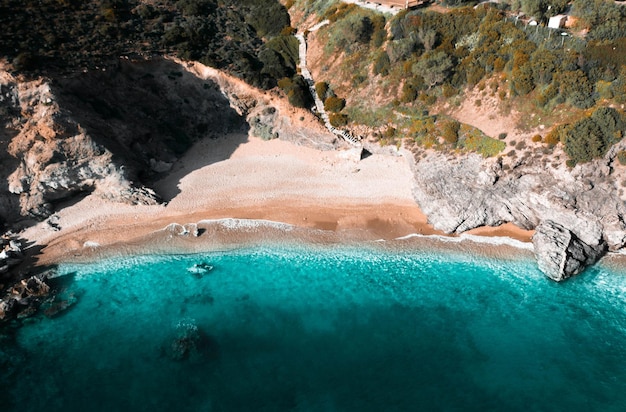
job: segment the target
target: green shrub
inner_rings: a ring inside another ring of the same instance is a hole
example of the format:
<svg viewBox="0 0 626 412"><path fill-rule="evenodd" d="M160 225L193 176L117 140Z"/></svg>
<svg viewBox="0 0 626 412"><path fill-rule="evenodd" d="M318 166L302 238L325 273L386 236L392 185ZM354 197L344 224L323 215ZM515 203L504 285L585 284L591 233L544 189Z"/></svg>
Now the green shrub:
<svg viewBox="0 0 626 412"><path fill-rule="evenodd" d="M337 127L339 127L347 125L348 121L348 117L346 114L338 113L330 113L329 116L329 120L332 126Z"/></svg>
<svg viewBox="0 0 626 412"><path fill-rule="evenodd" d="M263 66L260 73L270 76L271 78L278 79L293 76L295 73L295 68L286 62L281 54L271 49L265 48L259 52L259 59Z"/></svg>
<svg viewBox="0 0 626 412"><path fill-rule="evenodd" d="M440 129L441 131L441 135L446 143L453 145L457 144L458 138L458 134L460 127L460 123L453 119L445 120L441 121Z"/></svg>
<svg viewBox="0 0 626 412"><path fill-rule="evenodd" d="M261 37L276 36L286 27L290 26L290 18L286 8L277 1L271 0L241 0L239 1L243 6L245 20Z"/></svg>
<svg viewBox="0 0 626 412"><path fill-rule="evenodd" d="M553 98L557 96L558 92L558 88L552 83L546 87L538 94L537 99L537 104L541 107L546 106Z"/></svg>
<svg viewBox="0 0 626 412"><path fill-rule="evenodd" d="M603 107L595 110L590 116L579 121L570 127L564 137L564 150L572 161L576 163L583 163L604 156L610 147L622 138L622 131L626 126L626 120L623 114L612 108Z"/></svg>
<svg viewBox="0 0 626 412"><path fill-rule="evenodd" d="M291 26L286 26L281 30L280 35L283 36L290 36L294 35L297 31L297 29Z"/></svg>
<svg viewBox="0 0 626 412"><path fill-rule="evenodd" d="M278 85L286 94L291 105L302 108L310 108L314 102L307 85L303 77L299 75L297 75L292 78L284 78L278 81Z"/></svg>
<svg viewBox="0 0 626 412"><path fill-rule="evenodd" d="M488 137L478 129L467 125L462 125L459 134L459 139L457 143L457 147L470 151L478 152L485 157L489 157L494 156L503 151L506 147L505 142Z"/></svg>
<svg viewBox="0 0 626 412"><path fill-rule="evenodd" d="M611 40L626 36L626 10L619 2L607 1L574 0L573 7L574 14L582 20L590 29L588 35L591 39L602 40Z"/></svg>
<svg viewBox="0 0 626 412"><path fill-rule="evenodd" d="M558 77L559 89L559 93L563 99L566 99L569 103L578 108L590 108L595 102L593 95L593 87L585 73L579 69L574 71L561 72Z"/></svg>
<svg viewBox="0 0 626 412"><path fill-rule="evenodd" d="M562 124L553 128L545 137L544 142L545 143L551 146L554 146L564 141L570 125Z"/></svg>
<svg viewBox="0 0 626 412"><path fill-rule="evenodd" d="M442 94L445 98L449 98L455 96L458 92L458 90L454 87L448 83L444 83L442 86Z"/></svg>
<svg viewBox="0 0 626 412"><path fill-rule="evenodd" d="M328 91L329 91L329 86L327 82L318 82L315 84L315 88L317 96L322 100L326 99Z"/></svg>
<svg viewBox="0 0 626 412"><path fill-rule="evenodd" d="M626 151L622 150L617 153L617 158L620 164L622 165L626 165Z"/></svg>
<svg viewBox="0 0 626 412"><path fill-rule="evenodd" d="M382 136L386 139L392 139L396 134L396 130L394 127L390 126L388 126L382 134Z"/></svg>
<svg viewBox="0 0 626 412"><path fill-rule="evenodd" d="M450 56L445 51L435 51L424 55L413 65L412 70L414 74L423 78L426 85L430 87L443 83L449 76L454 65Z"/></svg>
<svg viewBox="0 0 626 412"><path fill-rule="evenodd" d="M417 98L418 94L417 90L413 87L413 85L409 83L405 83L402 88L402 92L401 94L400 101L403 103L411 103Z"/></svg>
<svg viewBox="0 0 626 412"><path fill-rule="evenodd" d="M524 64L514 67L511 73L511 87L513 93L519 96L523 96L529 93L533 90L534 86L532 76L532 72L531 68L529 64Z"/></svg>
<svg viewBox="0 0 626 412"><path fill-rule="evenodd" d="M352 78L352 85L356 87L357 86L361 84L367 80L367 78L365 75L359 74L354 74Z"/></svg>
<svg viewBox="0 0 626 412"><path fill-rule="evenodd" d="M373 68L373 72L376 74L380 74L384 76L388 75L391 67L390 61L389 57L386 52L382 51L376 55L374 59Z"/></svg>
<svg viewBox="0 0 626 412"><path fill-rule="evenodd" d="M341 111L345 106L345 99L340 98L333 96L329 96L324 102L324 109L329 112L337 113Z"/></svg>
<svg viewBox="0 0 626 412"><path fill-rule="evenodd" d="M422 102L427 105L431 105L435 103L437 99L437 98L434 94L430 94L424 92L419 94L418 99Z"/></svg>
<svg viewBox="0 0 626 412"><path fill-rule="evenodd" d="M351 53L360 47L369 45L377 29L378 19L375 13L360 8L352 4L349 5L343 4L329 8L328 18L331 22L336 21L329 28L329 38L324 51L331 52L337 50ZM330 10L335 10L332 14Z"/></svg>

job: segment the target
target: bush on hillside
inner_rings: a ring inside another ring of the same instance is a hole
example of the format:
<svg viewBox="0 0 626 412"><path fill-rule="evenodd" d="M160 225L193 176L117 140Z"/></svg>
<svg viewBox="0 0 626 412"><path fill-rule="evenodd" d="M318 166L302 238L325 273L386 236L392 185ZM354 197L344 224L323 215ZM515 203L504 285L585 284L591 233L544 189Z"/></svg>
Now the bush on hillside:
<svg viewBox="0 0 626 412"><path fill-rule="evenodd" d="M314 103L305 80L302 76L297 75L292 78L284 78L279 81L278 85L286 94L291 105L295 107L306 108L310 108Z"/></svg>
<svg viewBox="0 0 626 412"><path fill-rule="evenodd" d="M333 96L329 96L324 102L324 109L329 112L337 113L341 111L345 106L345 99L340 98Z"/></svg>
<svg viewBox="0 0 626 412"><path fill-rule="evenodd" d="M374 74L379 74L384 76L388 75L391 68L390 60L388 54L382 51L377 54L375 58L374 57L373 70Z"/></svg>
<svg viewBox="0 0 626 412"><path fill-rule="evenodd" d="M421 76L424 80L426 85L430 87L443 83L448 77L454 65L452 60L446 52L442 51L437 51L439 52L427 53L414 64L412 70L415 75Z"/></svg>
<svg viewBox="0 0 626 412"><path fill-rule="evenodd" d="M329 116L329 120L332 126L337 127L339 127L347 125L348 121L348 117L346 114L338 113L330 113Z"/></svg>
<svg viewBox="0 0 626 412"><path fill-rule="evenodd" d="M615 109L606 107L595 110L592 115L577 122L569 128L565 134L563 142L565 151L573 162L578 163L584 163L596 158L604 156L610 147L617 142L622 139L622 132L626 126L626 117Z"/></svg>
<svg viewBox="0 0 626 412"><path fill-rule="evenodd" d="M449 119L451 120L446 120L442 121L440 126L441 134L445 142L454 145L458 142L458 135L460 127L460 123L453 119Z"/></svg>
<svg viewBox="0 0 626 412"><path fill-rule="evenodd" d="M316 82L315 85L316 94L322 101L325 100L329 91L329 86L327 82Z"/></svg>
<svg viewBox="0 0 626 412"><path fill-rule="evenodd" d="M578 108L590 108L595 102L593 95L593 87L585 73L581 70L575 70L573 71L565 71L560 73L557 78L559 86L559 94L572 105Z"/></svg>

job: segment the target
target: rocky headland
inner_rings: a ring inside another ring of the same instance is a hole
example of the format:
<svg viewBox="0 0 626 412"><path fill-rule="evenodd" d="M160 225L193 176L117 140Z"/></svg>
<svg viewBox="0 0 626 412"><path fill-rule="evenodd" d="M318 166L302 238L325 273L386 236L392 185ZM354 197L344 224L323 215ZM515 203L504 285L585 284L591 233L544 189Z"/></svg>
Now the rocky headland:
<svg viewBox="0 0 626 412"><path fill-rule="evenodd" d="M524 229L534 229L533 244L539 267L550 278L559 281L581 272L588 266L594 263L608 251L618 251L626 242L625 207L619 192L618 182L612 177L614 158L620 147L614 147L605 158L570 169L563 167L555 168L541 159L526 158L513 164L501 157L487 158L474 154L453 156L440 153L418 154L413 167L415 174L414 197L435 228L448 233L461 233L480 226L497 226L509 221Z"/></svg>

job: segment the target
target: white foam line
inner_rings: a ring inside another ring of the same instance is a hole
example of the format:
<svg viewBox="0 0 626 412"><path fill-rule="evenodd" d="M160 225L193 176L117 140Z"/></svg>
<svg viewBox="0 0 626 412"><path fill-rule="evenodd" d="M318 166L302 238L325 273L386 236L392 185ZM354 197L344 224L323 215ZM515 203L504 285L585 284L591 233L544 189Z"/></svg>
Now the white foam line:
<svg viewBox="0 0 626 412"><path fill-rule="evenodd" d="M393 239L396 240L407 240L413 238L434 239L445 242L458 243L466 241L477 243L496 245L505 245L526 250L533 250L533 246L532 243L524 242L508 237L492 237L463 234L457 237L450 237L438 235L424 235L415 233Z"/></svg>

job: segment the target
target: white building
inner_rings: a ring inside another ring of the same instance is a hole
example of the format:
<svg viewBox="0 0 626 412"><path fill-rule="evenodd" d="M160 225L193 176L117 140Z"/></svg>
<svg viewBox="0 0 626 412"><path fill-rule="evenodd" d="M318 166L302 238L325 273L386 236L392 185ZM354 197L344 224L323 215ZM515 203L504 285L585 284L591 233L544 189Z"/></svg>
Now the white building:
<svg viewBox="0 0 626 412"><path fill-rule="evenodd" d="M554 29L559 29L565 26L565 24L567 20L567 16L565 15L557 15L550 18L548 22L548 27Z"/></svg>

